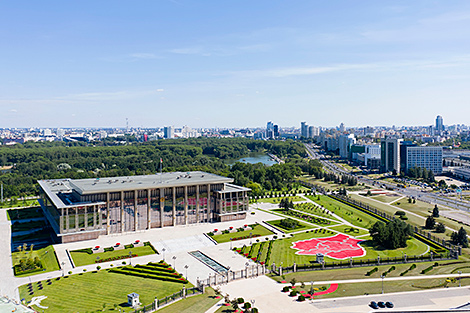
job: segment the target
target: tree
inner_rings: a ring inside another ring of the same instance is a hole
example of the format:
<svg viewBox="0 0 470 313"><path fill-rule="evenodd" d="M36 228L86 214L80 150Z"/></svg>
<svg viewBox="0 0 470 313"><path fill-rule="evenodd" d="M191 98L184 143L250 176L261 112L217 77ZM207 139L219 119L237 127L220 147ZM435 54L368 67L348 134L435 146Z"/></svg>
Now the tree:
<svg viewBox="0 0 470 313"><path fill-rule="evenodd" d="M436 222L433 216L428 216L426 219L425 224L425 228L428 229L434 229Z"/></svg>
<svg viewBox="0 0 470 313"><path fill-rule="evenodd" d="M413 232L411 226L404 222L398 219L395 219L385 224L382 222L378 221L370 228L369 232L375 243L380 246L390 249L394 249L402 247L406 247L406 242L408 238Z"/></svg>
<svg viewBox="0 0 470 313"><path fill-rule="evenodd" d="M438 218L439 216L439 210L437 205L437 203L434 207L432 215L433 217Z"/></svg>
<svg viewBox="0 0 470 313"><path fill-rule="evenodd" d="M453 232L451 236L451 240L453 244L460 245L465 248L469 247L468 246L468 240L466 230L461 227L458 232Z"/></svg>
<svg viewBox="0 0 470 313"><path fill-rule="evenodd" d="M442 223L438 223L436 226L436 232L441 233L445 233L446 229L445 225Z"/></svg>

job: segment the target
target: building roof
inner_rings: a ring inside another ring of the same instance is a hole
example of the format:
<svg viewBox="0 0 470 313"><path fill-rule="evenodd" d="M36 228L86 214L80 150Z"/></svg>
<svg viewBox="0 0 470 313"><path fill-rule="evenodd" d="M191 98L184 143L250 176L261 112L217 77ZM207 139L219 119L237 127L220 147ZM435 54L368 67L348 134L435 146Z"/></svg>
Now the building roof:
<svg viewBox="0 0 470 313"><path fill-rule="evenodd" d="M42 180L38 182L44 190L55 192L66 192L74 190L80 195L110 192L126 191L148 189L171 187L176 187L190 185L217 184L224 183L231 183L234 179L199 171L193 172L165 172L161 174L120 177L116 177L89 179L81 179L73 180L69 179L51 180Z"/></svg>

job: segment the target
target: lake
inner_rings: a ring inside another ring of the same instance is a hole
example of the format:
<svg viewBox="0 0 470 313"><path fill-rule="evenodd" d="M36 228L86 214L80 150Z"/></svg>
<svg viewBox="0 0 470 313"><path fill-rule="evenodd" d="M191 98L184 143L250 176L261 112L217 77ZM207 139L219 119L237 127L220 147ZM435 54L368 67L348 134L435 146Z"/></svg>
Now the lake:
<svg viewBox="0 0 470 313"><path fill-rule="evenodd" d="M267 154L261 153L253 153L249 155L249 156L238 159L230 159L226 160L226 164L232 165L236 163L236 162L249 163L254 164L258 163L262 163L268 166L270 166L278 163L270 158Z"/></svg>

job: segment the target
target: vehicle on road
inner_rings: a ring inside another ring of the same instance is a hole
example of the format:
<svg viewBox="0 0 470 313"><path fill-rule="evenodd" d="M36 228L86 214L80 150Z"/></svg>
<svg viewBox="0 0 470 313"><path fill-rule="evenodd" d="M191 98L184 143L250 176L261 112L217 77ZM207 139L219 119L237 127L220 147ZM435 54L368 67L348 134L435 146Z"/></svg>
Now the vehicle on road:
<svg viewBox="0 0 470 313"><path fill-rule="evenodd" d="M385 303L385 306L388 308L393 308L394 306L392 302L389 301Z"/></svg>
<svg viewBox="0 0 470 313"><path fill-rule="evenodd" d="M381 308L385 308L385 303L382 301L378 302L377 305Z"/></svg>
<svg viewBox="0 0 470 313"><path fill-rule="evenodd" d="M371 301L371 304L370 302L369 306L374 309L378 309L378 306L376 302L375 301Z"/></svg>

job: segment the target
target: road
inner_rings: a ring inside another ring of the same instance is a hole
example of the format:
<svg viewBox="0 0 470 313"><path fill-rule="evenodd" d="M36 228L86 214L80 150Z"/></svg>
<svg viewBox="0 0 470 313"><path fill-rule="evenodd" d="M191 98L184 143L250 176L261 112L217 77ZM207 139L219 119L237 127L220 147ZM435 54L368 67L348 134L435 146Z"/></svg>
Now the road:
<svg viewBox="0 0 470 313"><path fill-rule="evenodd" d="M381 180L376 180L363 177L357 177L359 182L370 185L389 189L408 197L412 197L428 203L441 205L467 212L470 212L470 203L454 199L447 198L435 193L423 191L418 189L408 188L401 188L397 186L397 184L392 183ZM346 174L350 175L352 174L343 168L321 157L321 155L309 144L305 144L306 149L308 154L311 159L318 159L327 170L333 173L340 175Z"/></svg>

